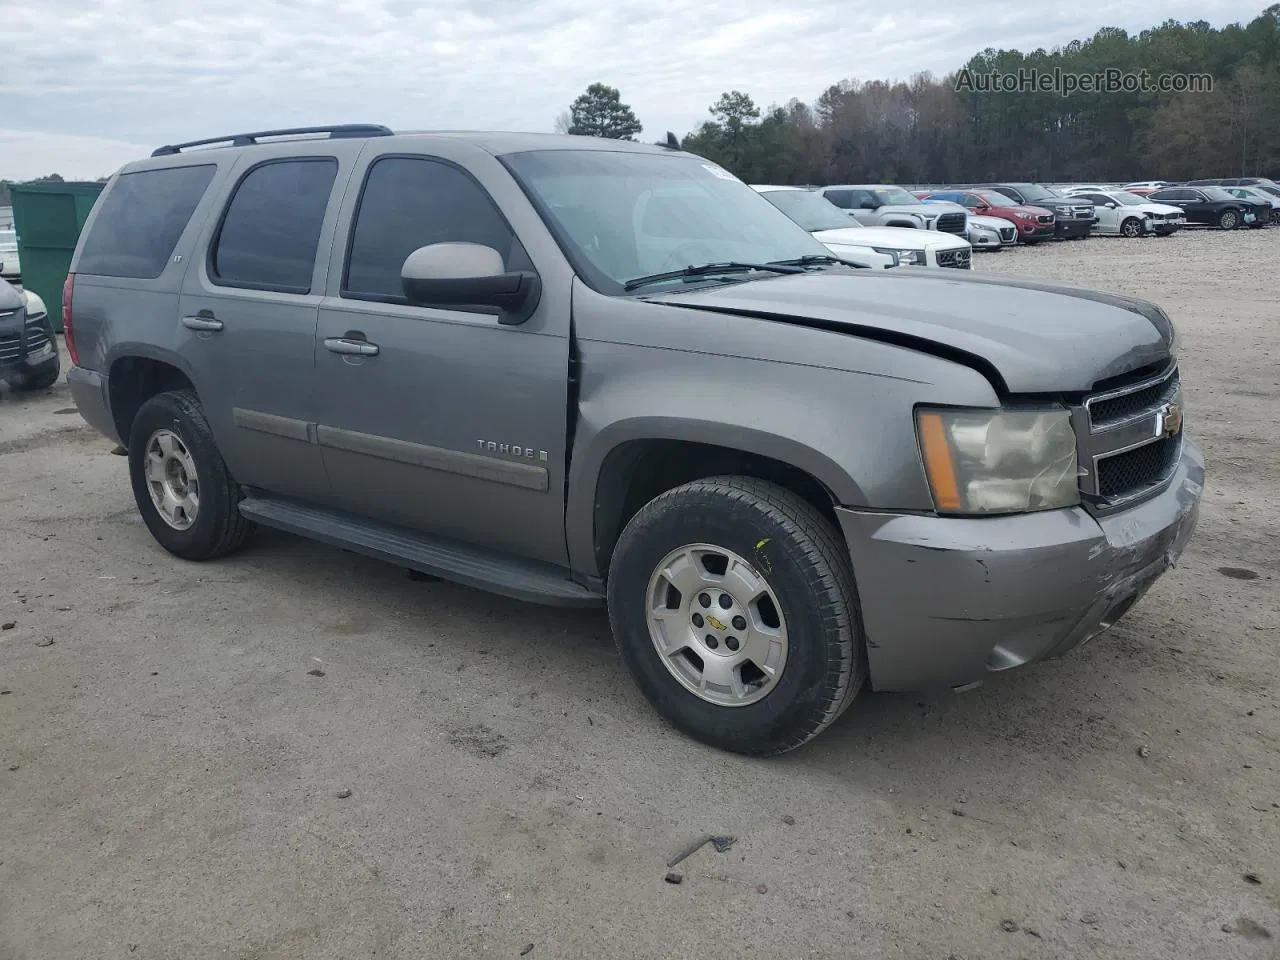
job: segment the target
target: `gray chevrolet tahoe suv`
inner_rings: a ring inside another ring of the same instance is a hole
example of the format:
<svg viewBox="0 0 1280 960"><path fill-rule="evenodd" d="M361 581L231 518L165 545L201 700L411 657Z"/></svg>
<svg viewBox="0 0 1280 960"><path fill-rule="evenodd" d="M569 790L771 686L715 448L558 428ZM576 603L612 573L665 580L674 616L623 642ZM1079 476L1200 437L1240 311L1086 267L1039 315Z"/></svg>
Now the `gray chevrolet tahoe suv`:
<svg viewBox="0 0 1280 960"><path fill-rule="evenodd" d="M84 229L67 283L65 321L73 398L87 422L126 447L135 501L155 540L176 556L202 561L237 550L263 524L511 597L562 605L606 605L623 660L654 707L687 734L731 751L771 755L799 746L831 724L862 689L968 688L997 672L1064 653L1108 628L1176 561L1197 522L1204 459L1183 428L1173 325L1157 306L1124 297L946 270L876 271L848 266L736 177L677 146L516 133L407 134L355 125L166 146L112 176Z"/></svg>

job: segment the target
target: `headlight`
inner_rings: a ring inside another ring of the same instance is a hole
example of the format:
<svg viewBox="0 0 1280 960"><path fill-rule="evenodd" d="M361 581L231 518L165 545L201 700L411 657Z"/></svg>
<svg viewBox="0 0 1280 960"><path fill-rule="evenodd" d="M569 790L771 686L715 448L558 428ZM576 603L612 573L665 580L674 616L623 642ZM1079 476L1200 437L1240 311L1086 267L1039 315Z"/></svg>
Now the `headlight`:
<svg viewBox="0 0 1280 960"><path fill-rule="evenodd" d="M923 251L893 248L874 247L873 249L878 253L896 257L901 265L917 265L924 264L925 260Z"/></svg>
<svg viewBox="0 0 1280 960"><path fill-rule="evenodd" d="M1079 503L1076 444L1068 410L1060 409L1003 410L918 409L917 426L919 445L937 511L955 514L1017 513L1066 507Z"/></svg>

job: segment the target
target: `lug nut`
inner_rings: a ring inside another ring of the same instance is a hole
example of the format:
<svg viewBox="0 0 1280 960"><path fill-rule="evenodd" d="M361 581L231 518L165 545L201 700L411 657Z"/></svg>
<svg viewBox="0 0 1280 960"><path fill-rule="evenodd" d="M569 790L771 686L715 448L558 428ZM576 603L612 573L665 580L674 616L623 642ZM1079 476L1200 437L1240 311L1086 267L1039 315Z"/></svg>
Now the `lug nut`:
<svg viewBox="0 0 1280 960"><path fill-rule="evenodd" d="M702 628L704 624L704 618L699 614L695 612L692 616L691 621L696 628Z"/></svg>
<svg viewBox="0 0 1280 960"><path fill-rule="evenodd" d="M733 599L729 594L722 593L719 598L719 604L722 609L730 609L733 605Z"/></svg>
<svg viewBox="0 0 1280 960"><path fill-rule="evenodd" d="M731 636L726 639L726 645L730 650L735 652L738 651L740 645L737 638Z"/></svg>
<svg viewBox="0 0 1280 960"><path fill-rule="evenodd" d="M711 603L711 597L706 593L701 593L698 599L700 604L704 608L710 607Z"/></svg>
<svg viewBox="0 0 1280 960"><path fill-rule="evenodd" d="M718 641L715 636L708 634L705 638L705 642L708 647L713 650L718 648Z"/></svg>
<svg viewBox="0 0 1280 960"><path fill-rule="evenodd" d="M732 623L735 629L742 631L746 629L747 625L745 618L740 615L733 617Z"/></svg>

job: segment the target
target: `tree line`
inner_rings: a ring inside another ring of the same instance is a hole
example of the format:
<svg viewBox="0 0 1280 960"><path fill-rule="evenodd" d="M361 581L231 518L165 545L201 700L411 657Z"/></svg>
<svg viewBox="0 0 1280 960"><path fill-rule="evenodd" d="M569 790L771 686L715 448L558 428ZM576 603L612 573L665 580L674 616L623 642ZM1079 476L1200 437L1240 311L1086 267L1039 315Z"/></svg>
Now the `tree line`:
<svg viewBox="0 0 1280 960"><path fill-rule="evenodd" d="M1215 28L1205 21L1169 21L1136 34L1110 27L1051 51L983 50L943 79L923 72L905 82L844 80L829 87L811 104L797 99L761 110L746 91L726 91L709 109L710 118L684 138L682 146L724 166L746 181L791 184L847 182L936 183L1012 178L1037 181L1113 181L1229 176L1280 176L1280 6L1277 2L1248 23ZM634 139L642 127L615 87L594 83L556 122L558 132ZM989 77L1096 76L1108 72L1121 89L1016 89L992 89ZM1160 77L1208 76L1210 90L1160 90Z"/></svg>

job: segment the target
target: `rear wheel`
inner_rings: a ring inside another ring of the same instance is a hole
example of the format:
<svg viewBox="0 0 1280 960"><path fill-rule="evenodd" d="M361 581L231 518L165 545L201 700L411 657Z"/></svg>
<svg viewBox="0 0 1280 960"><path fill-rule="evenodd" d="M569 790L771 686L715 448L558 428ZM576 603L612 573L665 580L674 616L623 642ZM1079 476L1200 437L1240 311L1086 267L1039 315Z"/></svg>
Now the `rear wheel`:
<svg viewBox="0 0 1280 960"><path fill-rule="evenodd" d="M241 492L222 459L198 399L191 391L162 392L143 403L131 426L128 454L131 481L138 509L153 537L169 552L188 560L208 560L239 550L255 527L238 512Z"/></svg>
<svg viewBox="0 0 1280 960"><path fill-rule="evenodd" d="M1120 227L1120 232L1122 236L1129 238L1134 238L1142 235L1142 226L1141 221L1137 218L1132 217L1124 219Z"/></svg>
<svg viewBox="0 0 1280 960"><path fill-rule="evenodd" d="M1226 230L1234 230L1239 224L1239 216L1237 212L1233 210L1225 210L1220 215L1218 219L1218 224L1221 229Z"/></svg>
<svg viewBox="0 0 1280 960"><path fill-rule="evenodd" d="M800 746L828 727L847 708L863 685L867 671L855 586L847 551L832 525L809 503L781 487L749 477L720 477L693 482L664 493L641 509L630 521L617 544L609 572L608 597L612 630L624 661L646 697L663 716L684 733L719 748L750 755L779 754Z"/></svg>

